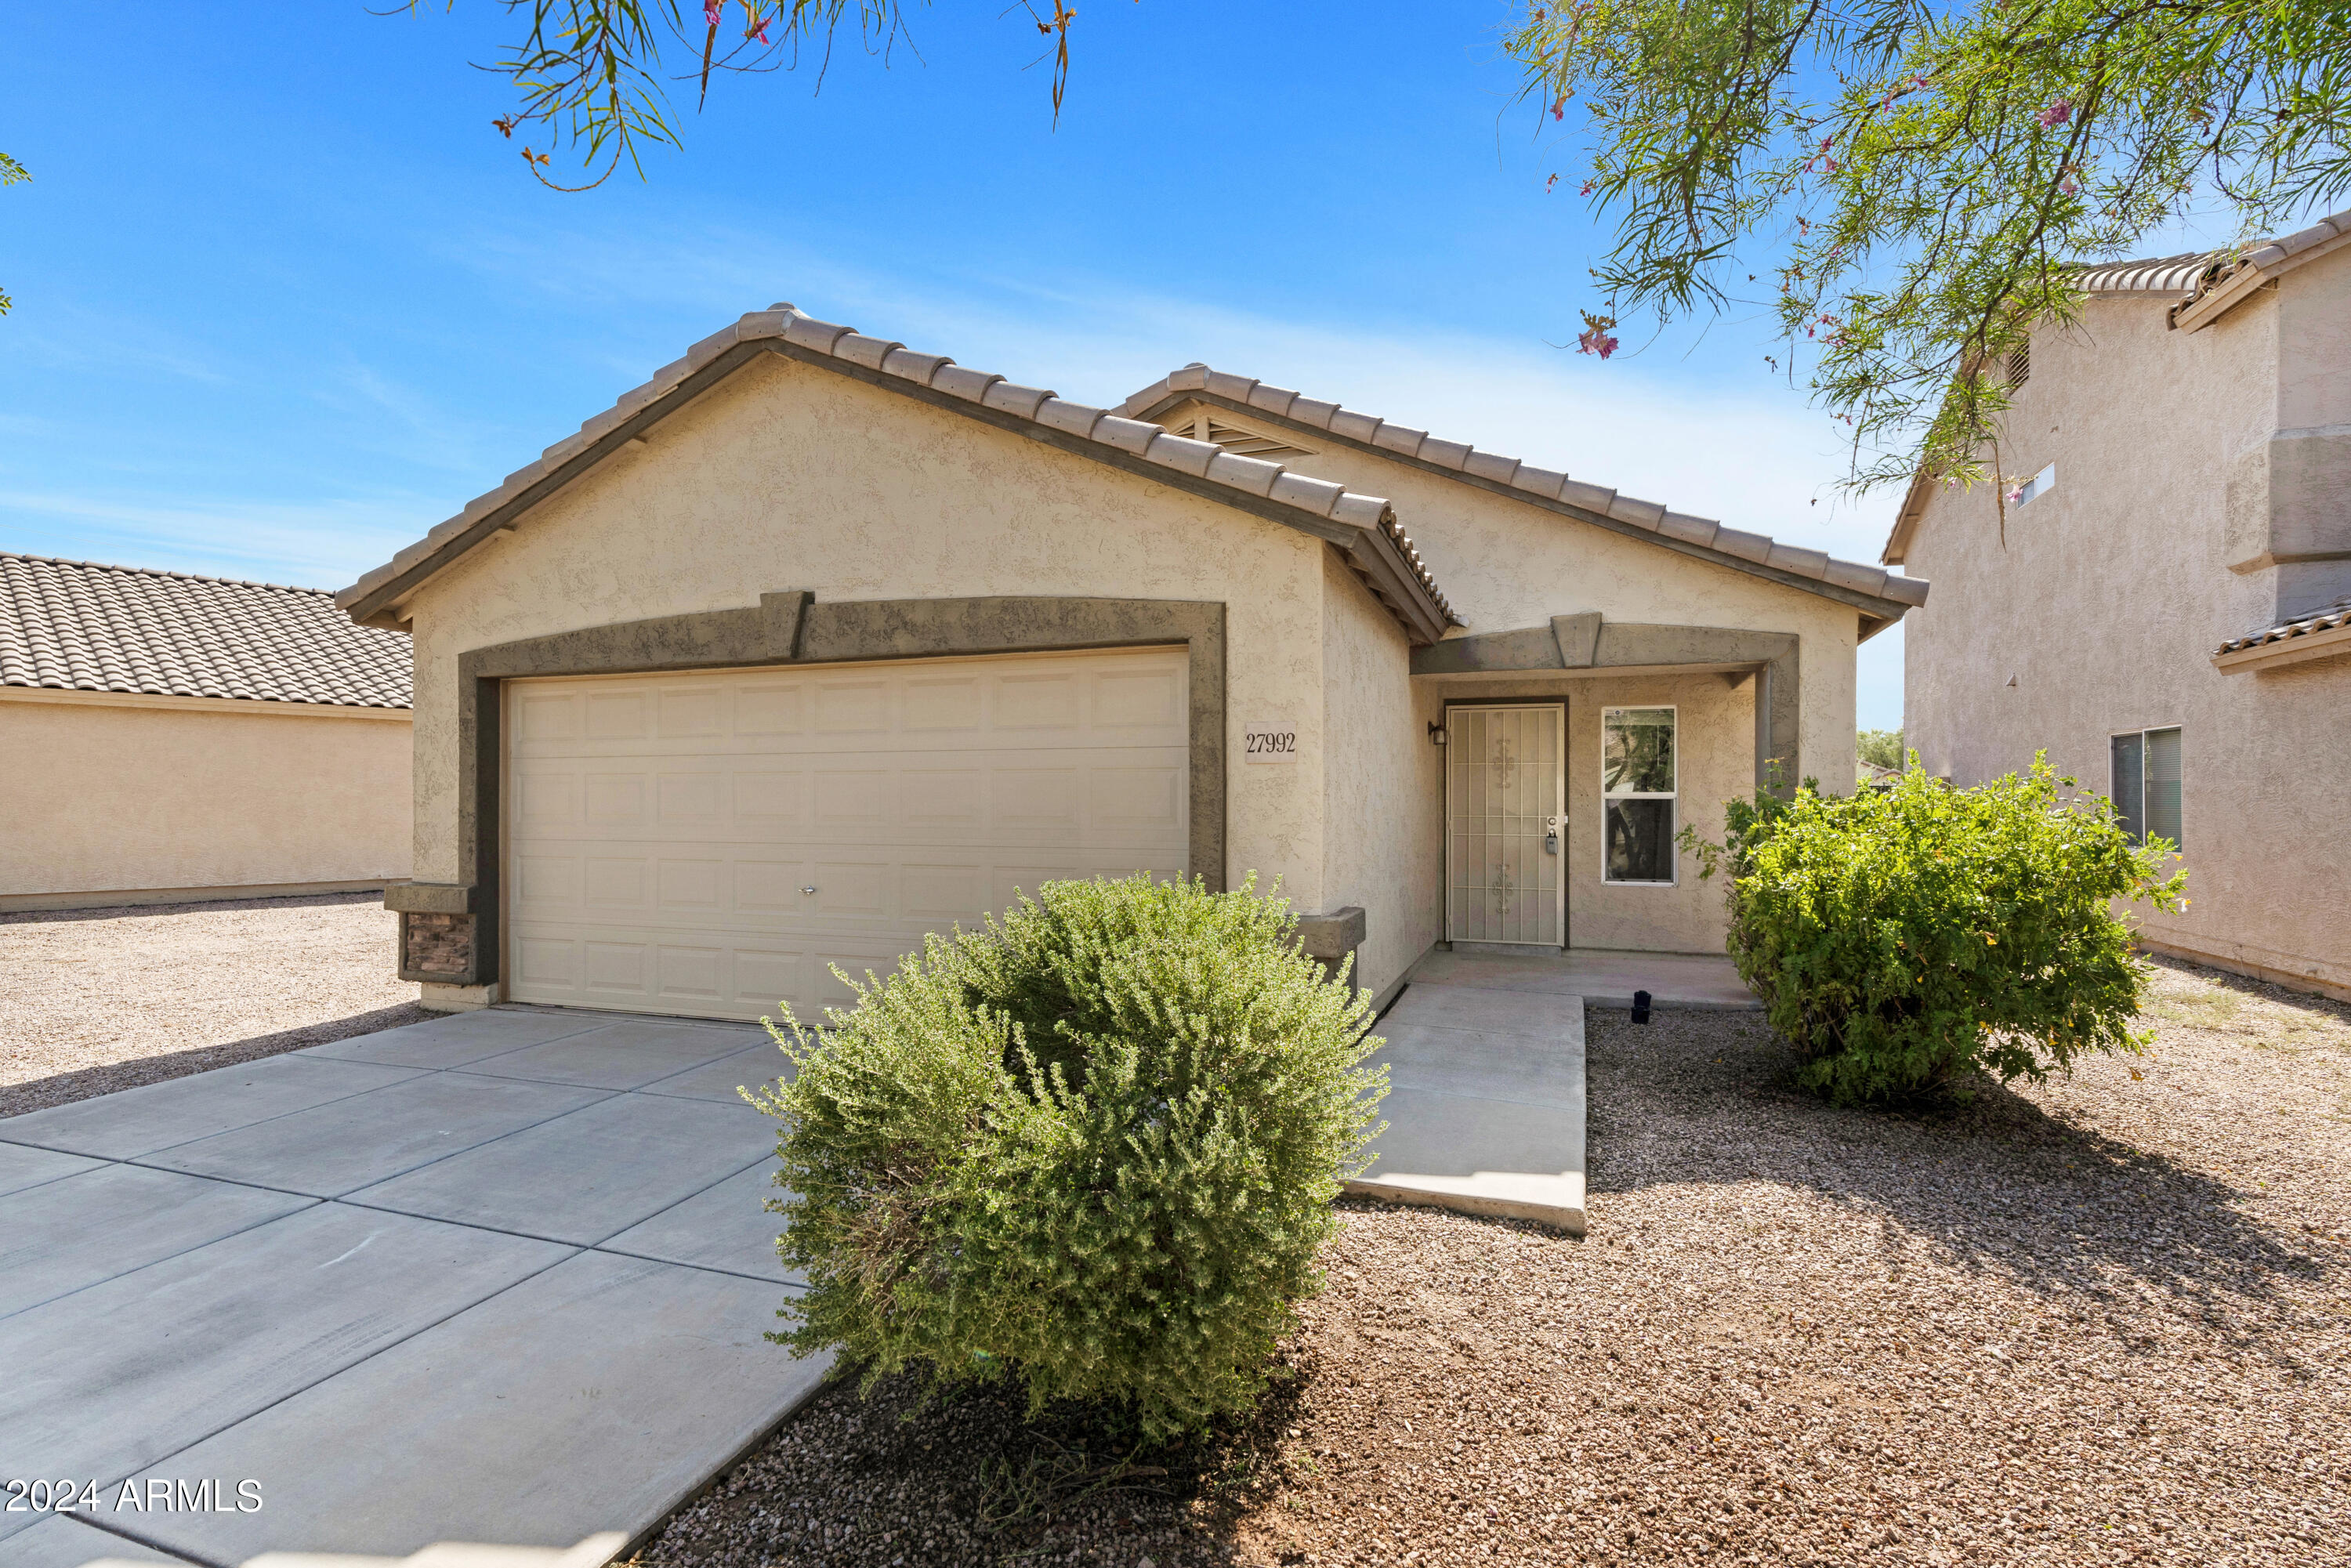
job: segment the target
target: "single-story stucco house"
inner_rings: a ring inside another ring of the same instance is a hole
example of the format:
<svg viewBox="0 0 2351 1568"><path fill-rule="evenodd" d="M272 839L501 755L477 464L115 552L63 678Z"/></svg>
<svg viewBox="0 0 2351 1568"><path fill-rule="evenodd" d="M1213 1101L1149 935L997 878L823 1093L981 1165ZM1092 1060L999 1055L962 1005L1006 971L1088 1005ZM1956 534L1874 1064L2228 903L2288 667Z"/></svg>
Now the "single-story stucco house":
<svg viewBox="0 0 2351 1568"><path fill-rule="evenodd" d="M5 759L6 814L0 834L0 911L175 903L382 888L408 874L411 727L408 639L395 632L353 625L321 591L0 552L0 759Z"/></svg>
<svg viewBox="0 0 2351 1568"><path fill-rule="evenodd" d="M883 969L928 932L975 922L1046 878L1139 871L1282 887L1317 954L1357 953L1360 983L1384 994L1436 943L1719 953L1722 896L1673 845L1679 827L1718 831L1722 804L1771 772L1851 788L1855 645L1925 600L1925 583L1761 537L1252 381L1190 365L1107 413L777 306L726 327L338 598L357 622L411 632L416 681L415 878L387 898L403 915L402 972L443 1009L513 1000L739 1019L844 1001L830 967Z"/></svg>

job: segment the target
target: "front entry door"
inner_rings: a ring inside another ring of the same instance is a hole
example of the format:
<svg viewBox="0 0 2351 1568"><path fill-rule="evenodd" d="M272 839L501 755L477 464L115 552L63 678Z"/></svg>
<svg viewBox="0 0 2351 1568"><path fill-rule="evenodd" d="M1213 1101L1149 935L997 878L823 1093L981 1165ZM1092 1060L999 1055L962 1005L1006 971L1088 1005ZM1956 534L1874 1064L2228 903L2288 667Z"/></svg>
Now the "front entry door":
<svg viewBox="0 0 2351 1568"><path fill-rule="evenodd" d="M1447 711L1447 941L1561 947L1565 945L1564 704L1452 706Z"/></svg>

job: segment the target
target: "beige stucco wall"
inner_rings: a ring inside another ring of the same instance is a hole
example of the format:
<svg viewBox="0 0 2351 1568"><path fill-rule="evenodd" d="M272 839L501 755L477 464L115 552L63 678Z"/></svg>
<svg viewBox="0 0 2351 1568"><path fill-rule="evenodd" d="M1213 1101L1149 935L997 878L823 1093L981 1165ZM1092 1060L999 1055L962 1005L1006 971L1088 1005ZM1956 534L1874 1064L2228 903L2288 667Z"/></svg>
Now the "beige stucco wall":
<svg viewBox="0 0 2351 1568"><path fill-rule="evenodd" d="M1329 762L1324 779L1325 896L1329 906L1361 905L1366 912L1365 941L1358 955L1358 984L1384 991L1441 936L1439 910L1440 821L1433 802L1441 785L1435 764L1438 757L1412 699L1408 644L1392 618L1335 555L1326 555L1323 587L1323 727Z"/></svg>
<svg viewBox="0 0 2351 1568"><path fill-rule="evenodd" d="M2183 732L2183 829L2192 904L2181 915L2144 918L2147 936L2173 948L2281 975L2351 987L2351 925L2340 914L2351 867L2351 658L2308 664L2269 674L2223 674L2210 663L2214 647L2272 619L2279 591L2274 573L2228 570L2228 479L2282 427L2351 423L2351 252L2297 272L2197 333L2167 330L2163 298L2094 298L2078 328L2035 332L2030 379L2018 394L1999 457L2002 471L2019 477L2058 465L2055 490L2008 513L2004 549L1991 487L1935 493L1907 549L1908 570L1936 584L1928 604L1907 618L1906 735L1928 768L1966 785L2022 768L2043 748L2059 771L2102 793L2108 788L2108 737L2117 731L2179 725ZM2312 309L2335 321L2333 366L2313 361ZM2302 324L2282 340L2281 294Z"/></svg>
<svg viewBox="0 0 2351 1568"><path fill-rule="evenodd" d="M1228 606L1228 754L1238 756L1243 726L1260 719L1296 726L1301 753L1292 767L1230 767L1227 818L1228 876L1278 877L1299 910L1325 908L1323 543L1307 535L838 375L770 357L758 361L657 428L648 446L612 460L423 587L411 601L416 666L416 878L457 881L456 659L465 650L574 628L756 604L761 592L806 588L826 601L1004 595L1075 595L1221 601Z"/></svg>
<svg viewBox="0 0 2351 1568"><path fill-rule="evenodd" d="M1823 789L1844 793L1852 789L1858 612L1845 604L1610 531L1381 455L1334 444L1282 461L1292 468L1390 499L1432 573L1470 633L1544 625L1553 616L1597 611L1611 621L1794 632L1802 639L1802 759L1797 773L1817 775ZM1302 435L1219 408L1217 420L1290 442L1306 441ZM1752 779L1752 735L1738 739L1739 756ZM1607 485L1606 475L1583 476Z"/></svg>
<svg viewBox="0 0 2351 1568"><path fill-rule="evenodd" d="M0 688L0 757L8 758L6 831L0 833L0 898L20 908L61 895L115 891L171 892L381 882L408 874L411 727L405 711L340 710L331 717L285 703L166 698L153 704L112 695Z"/></svg>

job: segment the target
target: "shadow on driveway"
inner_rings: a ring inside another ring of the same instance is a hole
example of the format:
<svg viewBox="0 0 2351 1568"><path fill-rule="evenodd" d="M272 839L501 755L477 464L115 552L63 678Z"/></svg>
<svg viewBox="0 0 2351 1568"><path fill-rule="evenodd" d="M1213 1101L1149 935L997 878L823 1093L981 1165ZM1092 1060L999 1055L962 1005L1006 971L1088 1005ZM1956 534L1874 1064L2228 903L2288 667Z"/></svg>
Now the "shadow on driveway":
<svg viewBox="0 0 2351 1568"><path fill-rule="evenodd" d="M410 1001L330 1020L215 1045L118 1061L0 1087L0 1119L312 1046L423 1021L438 1016Z"/></svg>

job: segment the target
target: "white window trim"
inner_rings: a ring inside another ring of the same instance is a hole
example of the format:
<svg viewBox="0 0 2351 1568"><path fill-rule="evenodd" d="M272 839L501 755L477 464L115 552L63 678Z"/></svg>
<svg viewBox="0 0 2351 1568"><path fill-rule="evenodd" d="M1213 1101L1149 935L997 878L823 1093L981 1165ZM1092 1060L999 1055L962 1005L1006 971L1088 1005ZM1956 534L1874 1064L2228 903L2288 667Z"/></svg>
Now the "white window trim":
<svg viewBox="0 0 2351 1568"><path fill-rule="evenodd" d="M1680 829L1678 804L1679 766L1679 738L1678 705L1671 703L1627 703L1600 708L1601 733L1597 761L1601 778L1602 810L1597 837L1601 884L1612 887L1662 889L1678 887L1679 854L1676 838ZM1609 716L1613 714L1662 709L1672 715L1674 791L1668 792L1610 790L1606 783L1605 737ZM1618 880L1608 875L1607 809L1613 800L1661 800L1672 802L1668 843L1673 874L1665 880Z"/></svg>

